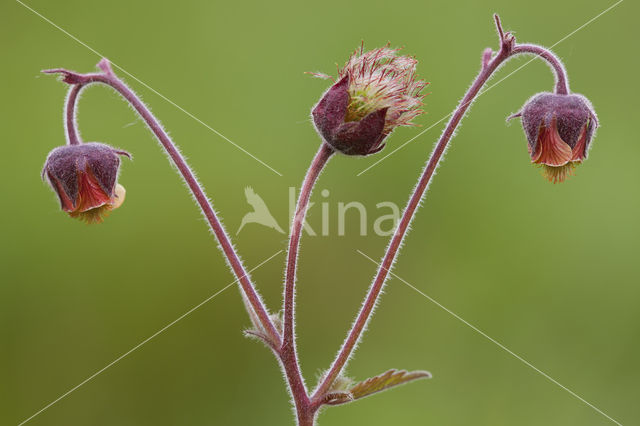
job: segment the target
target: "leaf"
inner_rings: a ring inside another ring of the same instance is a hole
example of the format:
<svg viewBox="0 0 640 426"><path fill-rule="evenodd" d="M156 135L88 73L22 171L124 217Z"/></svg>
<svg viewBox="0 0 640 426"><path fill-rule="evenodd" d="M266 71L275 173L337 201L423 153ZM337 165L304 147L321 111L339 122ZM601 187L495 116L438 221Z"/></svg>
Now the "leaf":
<svg viewBox="0 0 640 426"><path fill-rule="evenodd" d="M431 378L431 374L426 371L418 371L408 372L405 370L400 370L392 369L382 374L371 378L370 378L355 385L349 391L354 400L366 397L375 393L383 391L393 387L407 383L411 381L423 378Z"/></svg>
<svg viewBox="0 0 640 426"><path fill-rule="evenodd" d="M328 393L333 392L349 392L350 388L355 384L355 380L342 374L339 374L328 389ZM320 375L319 382L324 381L325 376L326 372Z"/></svg>
<svg viewBox="0 0 640 426"><path fill-rule="evenodd" d="M323 403L329 405L338 405L350 402L352 402L354 399L351 393L343 391L330 391L324 395Z"/></svg>
<svg viewBox="0 0 640 426"><path fill-rule="evenodd" d="M273 341L269 335L264 329L261 325L257 317L253 311L248 306L249 315L255 327L244 330L244 335L251 338L255 338L259 340L265 344L272 349L277 350L278 342ZM276 314L271 314L270 317L277 331L282 335L282 316L280 312Z"/></svg>
<svg viewBox="0 0 640 426"><path fill-rule="evenodd" d="M384 373L353 385L353 380L342 375L337 378L327 393L323 397L322 403L328 405L339 405L351 402L391 388L397 386L422 378L431 378L431 374L426 371L417 371L409 372L405 370L400 370L392 369Z"/></svg>

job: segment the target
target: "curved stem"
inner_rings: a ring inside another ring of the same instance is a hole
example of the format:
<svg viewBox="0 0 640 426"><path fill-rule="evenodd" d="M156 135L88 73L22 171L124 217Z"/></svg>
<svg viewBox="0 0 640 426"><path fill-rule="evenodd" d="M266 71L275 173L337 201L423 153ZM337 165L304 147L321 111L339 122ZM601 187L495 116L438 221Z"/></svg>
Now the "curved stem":
<svg viewBox="0 0 640 426"><path fill-rule="evenodd" d="M515 55L522 53L533 53L548 61L554 69L557 76L556 93L567 94L569 89L565 71L559 59L549 51L538 46L530 45L516 45L514 37L508 32L503 32L499 18L495 15L495 20L501 43L500 51L491 59L488 49L483 52L482 69L460 103L454 111L445 129L432 153L412 194L407 204L359 313L341 348L327 373L322 380L313 394L312 399L314 406L321 405L323 396L329 389L344 368L360 338L369 320L385 282L396 258L403 240L410 226L411 221L427 189L432 176L439 163L444 152L457 127L464 116L468 108L492 74L507 60Z"/></svg>
<svg viewBox="0 0 640 426"><path fill-rule="evenodd" d="M502 26L500 18L498 14L493 14L494 20L501 44L501 50L507 48L509 52L509 56L514 56L518 54L525 53L532 54L538 56L547 62L554 71L556 84L554 93L566 95L570 93L568 79L566 71L562 62L554 53L544 47L532 44L516 44L514 36L509 32L504 32ZM483 63L488 62L483 59ZM486 53L489 49L485 50Z"/></svg>
<svg viewBox="0 0 640 426"><path fill-rule="evenodd" d="M518 44L513 48L512 55L527 53L536 55L542 58L551 66L554 71L556 81L555 92L557 94L561 94L565 95L570 93L568 80L566 71L560 59L552 52L540 46L531 44Z"/></svg>
<svg viewBox="0 0 640 426"><path fill-rule="evenodd" d="M77 145L81 143L81 141L76 123L76 105L79 94L83 87L82 85L76 84L77 85L72 85L68 93L65 104L65 116L64 123L67 142L70 145Z"/></svg>
<svg viewBox="0 0 640 426"><path fill-rule="evenodd" d="M79 92L89 84L100 83L110 86L129 102L154 134L184 179L201 209L218 241L228 263L238 280L245 296L249 303L248 309L252 309L258 319L267 336L276 348L280 346L280 336L273 323L259 295L253 285L227 234L217 216L206 195L189 166L163 127L146 106L129 87L114 74L107 60L103 59L98 65L104 73L79 74L63 69L46 70L45 73L62 73L64 81L73 85L67 98L66 117L66 126L70 145L79 143L75 120L75 105Z"/></svg>
<svg viewBox="0 0 640 426"><path fill-rule="evenodd" d="M282 362L288 379L290 388L298 411L299 423L301 425L300 410L309 411L309 401L306 388L303 381L297 358L295 338L295 285L297 260L301 236L312 190L321 172L334 152L324 141L315 156L304 179L300 192L295 213L293 218L288 250L287 263L286 267L283 309L283 341L281 351Z"/></svg>

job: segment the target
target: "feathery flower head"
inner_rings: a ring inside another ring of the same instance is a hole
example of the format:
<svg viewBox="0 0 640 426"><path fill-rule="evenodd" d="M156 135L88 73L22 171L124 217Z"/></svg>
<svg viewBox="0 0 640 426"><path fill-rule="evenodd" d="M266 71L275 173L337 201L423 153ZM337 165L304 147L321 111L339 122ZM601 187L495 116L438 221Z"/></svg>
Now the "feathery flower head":
<svg viewBox="0 0 640 426"><path fill-rule="evenodd" d="M55 148L49 153L42 172L42 177L46 179L60 200L62 210L68 213L71 217L80 219L88 223L101 223L109 212L123 204L126 189L116 182L120 163L120 155L130 156L127 152L118 150L101 143L92 142L75 145L68 145Z"/></svg>
<svg viewBox="0 0 640 426"><path fill-rule="evenodd" d="M383 140L398 126L408 126L415 125L412 120L424 112L421 108L424 95L420 94L428 83L416 77L417 60L412 57L398 55L399 49L392 49L387 46L366 52L363 45L352 54L344 66L338 69L337 81L325 94L311 112L316 128L325 141L335 149L347 155L368 155L379 151L384 147ZM331 78L325 74L314 73L319 78Z"/></svg>
<svg viewBox="0 0 640 426"><path fill-rule="evenodd" d="M541 165L544 176L553 183L563 182L568 176L572 175L576 166L586 159L589 147L595 130L598 126L597 117L589 101L583 96L576 94L565 94L539 93L526 102L521 112L512 117L520 116L524 130L528 140L528 149L533 163Z"/></svg>

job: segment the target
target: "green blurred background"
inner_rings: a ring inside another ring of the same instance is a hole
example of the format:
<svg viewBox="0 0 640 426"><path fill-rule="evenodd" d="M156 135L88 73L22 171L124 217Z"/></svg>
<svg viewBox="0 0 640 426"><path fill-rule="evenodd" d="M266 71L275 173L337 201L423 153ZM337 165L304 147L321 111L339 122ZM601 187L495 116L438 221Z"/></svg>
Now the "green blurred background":
<svg viewBox="0 0 640 426"><path fill-rule="evenodd" d="M552 73L537 60L480 97L465 121L418 214L394 272L621 423L640 424L640 287L640 216L637 121L638 109L637 2L627 0L554 48L569 69L572 89L591 98L601 122L589 159L565 185L549 185L530 164L520 123L506 126L504 119L536 92L552 89ZM91 72L99 57L18 3L7 0L0 7L0 25L3 149L0 181L2 186L0 321L0 425L16 425L233 280L188 192L147 130L115 93L103 88L90 88L80 102L80 126L85 140L99 140L133 152L134 162L124 161L120 180L128 190L126 203L100 226L85 226L60 212L54 194L38 177L47 152L64 142L61 114L66 87L38 70L59 66ZM497 45L490 13L498 12L521 41L552 45L614 3L610 1L441 1L205 2L59 1L31 0L26 3L280 172L280 177L132 79L121 74L152 107L191 162L232 234L249 208L242 190L251 185L265 200L282 226L287 222L288 188L298 185L319 143L307 116L328 83L305 75L304 71L332 72L363 39L370 48L389 42L420 59L419 74L431 82L425 115L417 120L425 128L451 112L478 70L483 48ZM399 281L392 278L363 342L347 372L360 380L390 368L429 369L435 377L322 413L322 425L604 425L613 423ZM236 288L230 288L33 419L29 425L293 425L281 373L269 351L241 335L249 323ZM309 383L330 362L356 312L376 267L355 250L379 259L388 241L377 235L359 236L356 214L350 215L346 236L336 235L337 202L361 201L375 214L375 203L392 201L402 206L442 128L441 123L359 178L355 175L378 159L335 158L319 182L308 222L319 229L321 201L331 204L331 235L304 238L300 262L298 312L300 357ZM234 240L249 269L286 247L285 235L250 224ZM252 273L271 309L280 306L283 253ZM385 154L417 134L420 129L406 128L393 133ZM526 62L522 57L503 67L493 83ZM330 197L321 198L319 189L329 189Z"/></svg>

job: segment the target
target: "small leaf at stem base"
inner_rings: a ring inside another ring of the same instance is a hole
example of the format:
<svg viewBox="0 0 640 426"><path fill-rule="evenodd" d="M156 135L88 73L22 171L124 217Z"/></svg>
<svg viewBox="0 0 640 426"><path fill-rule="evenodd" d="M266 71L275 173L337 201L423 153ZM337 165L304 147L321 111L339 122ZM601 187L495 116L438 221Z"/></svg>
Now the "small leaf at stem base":
<svg viewBox="0 0 640 426"><path fill-rule="evenodd" d="M251 308L247 305L247 310L252 321L254 327L244 330L244 335L251 338L256 338L264 343L273 349L278 349L278 342L274 342L269 336L261 325L257 317ZM282 334L282 313L280 312L275 314L271 314L270 317L278 333Z"/></svg>
<svg viewBox="0 0 640 426"><path fill-rule="evenodd" d="M350 392L343 391L332 391L334 392L329 392L325 395L323 399L323 403L329 405L338 405L350 402L352 402L354 399Z"/></svg>
<svg viewBox="0 0 640 426"><path fill-rule="evenodd" d="M323 397L323 403L329 405L338 405L354 401L391 388L397 386L419 379L432 377L430 373L426 371L415 371L409 372L405 370L400 370L392 369L380 375L367 379L352 386L350 385L348 390L335 390L335 387Z"/></svg>

